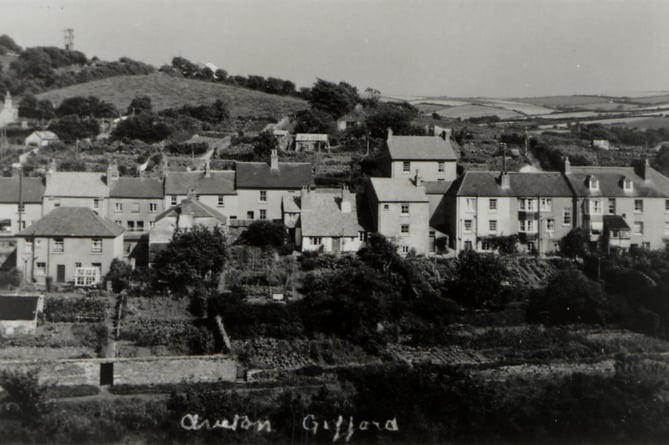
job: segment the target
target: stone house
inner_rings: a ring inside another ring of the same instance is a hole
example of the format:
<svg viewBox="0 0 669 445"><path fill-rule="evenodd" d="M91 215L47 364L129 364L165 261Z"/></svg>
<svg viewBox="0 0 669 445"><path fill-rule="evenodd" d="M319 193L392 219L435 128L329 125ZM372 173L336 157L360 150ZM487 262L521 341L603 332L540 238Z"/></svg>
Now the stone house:
<svg viewBox="0 0 669 445"><path fill-rule="evenodd" d="M8 178L0 178L0 237L11 236L31 225L42 217L42 197L44 193L44 186L42 178L26 177L22 178L16 176Z"/></svg>
<svg viewBox="0 0 669 445"><path fill-rule="evenodd" d="M426 181L454 181L457 176L456 170L457 156L449 138L437 136L396 136L389 128L386 142L387 152L385 163L386 176L393 178L410 178L417 174Z"/></svg>

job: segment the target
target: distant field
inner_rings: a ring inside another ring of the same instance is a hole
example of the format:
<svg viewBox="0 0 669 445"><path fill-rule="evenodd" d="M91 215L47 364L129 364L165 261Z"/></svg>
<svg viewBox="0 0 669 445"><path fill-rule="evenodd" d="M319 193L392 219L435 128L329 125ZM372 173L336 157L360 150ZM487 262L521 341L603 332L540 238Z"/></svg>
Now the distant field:
<svg viewBox="0 0 669 445"><path fill-rule="evenodd" d="M513 101L536 105L544 106L549 108L560 107L573 107L577 106L601 103L606 103L617 98L613 97L592 95L574 95L572 96L546 96L538 97L520 98L508 99Z"/></svg>
<svg viewBox="0 0 669 445"><path fill-rule="evenodd" d="M160 73L155 73L150 75L120 76L84 83L46 92L38 95L38 99L49 99L57 105L66 98L76 96L95 96L112 103L120 110L125 110L134 97L143 95L150 96L155 110L177 107L187 104L205 104L220 99L227 104L233 117L245 116L271 116L276 118L308 107L306 102L297 98L272 95L238 87L196 80L173 77Z"/></svg>
<svg viewBox="0 0 669 445"><path fill-rule="evenodd" d="M441 109L444 109L444 105L428 103L416 103L412 105L420 111L418 112L425 113L431 113Z"/></svg>
<svg viewBox="0 0 669 445"><path fill-rule="evenodd" d="M622 125L629 126L630 123L633 127L641 129L648 129L669 128L669 118L659 117L637 117L635 118L602 120L598 122L604 125Z"/></svg>
<svg viewBox="0 0 669 445"><path fill-rule="evenodd" d="M579 105L578 108L586 110L599 111L613 111L611 112L620 111L626 111L639 109L640 108L636 105L626 103L610 102L605 103L596 103L583 105Z"/></svg>
<svg viewBox="0 0 669 445"><path fill-rule="evenodd" d="M544 119L553 119L557 120L562 119L577 119L584 118L597 117L602 114L596 112L590 111L578 111L580 112L575 112L557 113L549 115L541 116Z"/></svg>
<svg viewBox="0 0 669 445"><path fill-rule="evenodd" d="M425 99L411 101L410 103L415 106L419 104L426 104L438 106L457 106L471 104L467 101L456 100L440 99L435 99L427 98Z"/></svg>
<svg viewBox="0 0 669 445"><path fill-rule="evenodd" d="M441 116L447 118L458 118L465 119L475 117L491 116L495 115L502 119L512 119L525 117L524 115L507 109L496 107L477 105L463 105L435 111Z"/></svg>
<svg viewBox="0 0 669 445"><path fill-rule="evenodd" d="M507 101L503 100L491 99L485 101L483 105L487 105L502 108L513 111L516 111L528 115L540 115L549 114L555 112L555 110L546 107L518 102Z"/></svg>
<svg viewBox="0 0 669 445"><path fill-rule="evenodd" d="M660 95L643 97L635 98L634 101L640 103L650 105L655 105L669 103L669 93L664 95Z"/></svg>

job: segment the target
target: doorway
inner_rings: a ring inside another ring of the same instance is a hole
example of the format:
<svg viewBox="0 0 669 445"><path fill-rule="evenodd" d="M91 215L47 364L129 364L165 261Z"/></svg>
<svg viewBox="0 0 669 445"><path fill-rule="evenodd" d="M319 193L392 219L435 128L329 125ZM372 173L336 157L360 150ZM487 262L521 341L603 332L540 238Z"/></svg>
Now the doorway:
<svg viewBox="0 0 669 445"><path fill-rule="evenodd" d="M64 283L65 281L65 265L59 264L57 266L56 281L59 283Z"/></svg>
<svg viewBox="0 0 669 445"><path fill-rule="evenodd" d="M108 363L100 363L100 385L102 386L109 385L113 385L114 374L113 361Z"/></svg>

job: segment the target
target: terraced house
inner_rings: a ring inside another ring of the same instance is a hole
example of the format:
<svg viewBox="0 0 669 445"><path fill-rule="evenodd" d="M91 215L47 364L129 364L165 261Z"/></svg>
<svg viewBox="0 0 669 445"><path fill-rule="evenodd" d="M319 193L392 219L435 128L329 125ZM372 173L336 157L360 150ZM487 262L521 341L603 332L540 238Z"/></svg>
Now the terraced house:
<svg viewBox="0 0 669 445"><path fill-rule="evenodd" d="M605 246L622 248L637 247L655 249L663 248L669 238L669 179L651 168L647 160L640 168L628 167L573 167L566 158L564 169L565 177L569 182L577 201L578 225L589 230L592 241L602 241Z"/></svg>
<svg viewBox="0 0 669 445"><path fill-rule="evenodd" d="M572 191L560 172L529 173L507 172L467 172L453 184L447 193L448 234L452 242L451 247L457 251L469 249L485 252L495 251L496 242L502 237L518 236L520 251L543 254L557 251L559 247L559 240L575 226L574 214L575 206Z"/></svg>
<svg viewBox="0 0 669 445"><path fill-rule="evenodd" d="M45 187L43 199L43 215L47 214L59 207L84 207L89 208L101 215L109 215L109 187L107 181L107 177L104 173L90 172L58 172L56 161L52 160L45 176Z"/></svg>
<svg viewBox="0 0 669 445"><path fill-rule="evenodd" d="M388 134L386 142L387 149L386 168L386 176L397 179L404 178L409 178L419 175L424 181L454 181L457 176L456 170L457 156L450 141L447 137L435 136L401 136L393 135L392 129L388 129Z"/></svg>
<svg viewBox="0 0 669 445"><path fill-rule="evenodd" d="M20 178L15 176L10 178L0 178L0 237L10 237L29 226L42 217L42 199L44 192L44 186L42 178L36 178L28 177Z"/></svg>

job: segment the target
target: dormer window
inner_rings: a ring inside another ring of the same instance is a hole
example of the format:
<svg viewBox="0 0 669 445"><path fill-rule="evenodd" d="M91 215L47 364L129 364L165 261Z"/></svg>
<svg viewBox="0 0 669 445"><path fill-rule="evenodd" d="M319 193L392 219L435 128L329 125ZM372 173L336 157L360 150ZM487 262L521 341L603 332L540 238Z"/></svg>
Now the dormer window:
<svg viewBox="0 0 669 445"><path fill-rule="evenodd" d="M625 192L632 192L634 187L634 184L632 180L628 178L624 178L623 181L623 188Z"/></svg>
<svg viewBox="0 0 669 445"><path fill-rule="evenodd" d="M589 176L588 179L588 187L590 191L598 191L599 189L599 182L597 178L593 176Z"/></svg>

